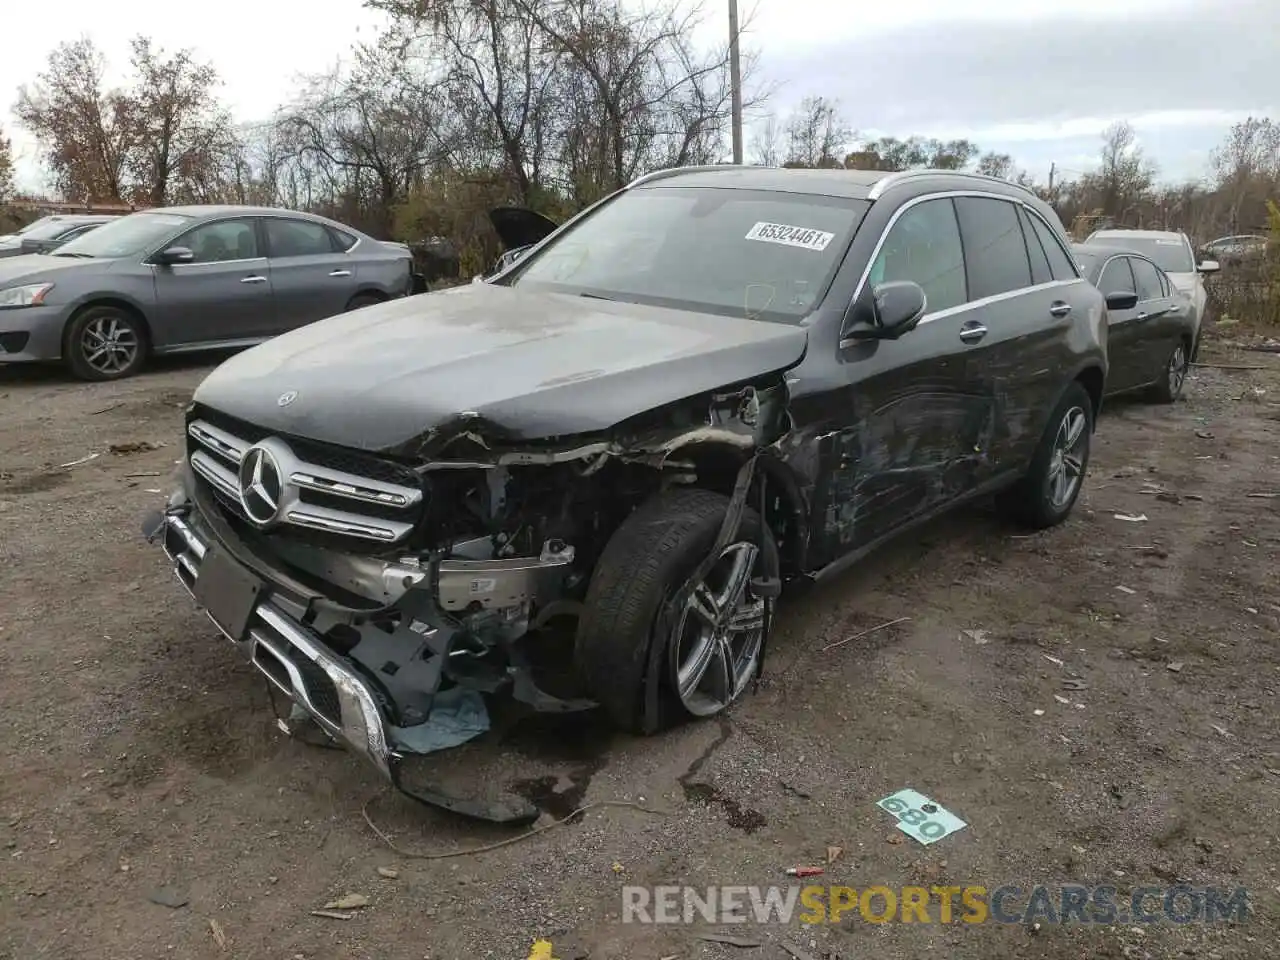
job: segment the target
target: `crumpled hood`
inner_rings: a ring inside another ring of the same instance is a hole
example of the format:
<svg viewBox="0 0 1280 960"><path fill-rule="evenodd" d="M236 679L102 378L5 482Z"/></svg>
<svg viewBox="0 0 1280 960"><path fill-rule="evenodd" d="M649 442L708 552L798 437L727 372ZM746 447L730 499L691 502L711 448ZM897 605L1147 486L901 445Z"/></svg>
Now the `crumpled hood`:
<svg viewBox="0 0 1280 960"><path fill-rule="evenodd" d="M266 429L352 447L411 455L436 428L470 419L472 432L511 439L541 439L600 431L664 404L791 367L803 358L807 341L806 328L557 294L528 292L504 286L475 284L387 303L341 315L295 330L231 358L206 377L193 400Z"/></svg>

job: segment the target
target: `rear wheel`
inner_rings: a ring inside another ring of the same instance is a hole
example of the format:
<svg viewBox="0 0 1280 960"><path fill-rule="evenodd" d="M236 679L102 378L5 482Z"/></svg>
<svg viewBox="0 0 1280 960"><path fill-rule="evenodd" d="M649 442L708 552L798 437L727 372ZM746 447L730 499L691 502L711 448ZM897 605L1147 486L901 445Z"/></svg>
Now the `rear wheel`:
<svg viewBox="0 0 1280 960"><path fill-rule="evenodd" d="M348 303L346 309L347 312L353 311L384 302L384 298L376 294L366 293L362 293L354 296Z"/></svg>
<svg viewBox="0 0 1280 960"><path fill-rule="evenodd" d="M1179 341L1166 363L1160 378L1152 387L1152 395L1159 403L1174 403L1183 392L1190 361L1185 341Z"/></svg>
<svg viewBox="0 0 1280 960"><path fill-rule="evenodd" d="M744 511L739 530L704 578L694 585L688 600L669 618L661 616L667 604L686 586L716 541L730 501L709 490L685 489L667 492L636 510L615 532L595 568L575 642L575 663L589 695L602 705L616 724L632 732L642 732L651 644L659 645L658 727L686 718L716 715L741 697L758 673L772 601L755 595L750 581L777 570L777 549L767 532L761 550L761 520L753 510Z"/></svg>
<svg viewBox="0 0 1280 960"><path fill-rule="evenodd" d="M63 350L65 362L75 376L83 380L100 381L121 379L137 373L145 363L147 347L145 329L140 320L128 312L112 306L95 306L84 310L73 319L66 331Z"/></svg>
<svg viewBox="0 0 1280 960"><path fill-rule="evenodd" d="M1054 409L1025 476L998 499L1000 507L1012 520L1035 529L1051 527L1065 520L1077 500L1087 470L1094 419L1092 402L1085 388L1077 381L1071 383Z"/></svg>

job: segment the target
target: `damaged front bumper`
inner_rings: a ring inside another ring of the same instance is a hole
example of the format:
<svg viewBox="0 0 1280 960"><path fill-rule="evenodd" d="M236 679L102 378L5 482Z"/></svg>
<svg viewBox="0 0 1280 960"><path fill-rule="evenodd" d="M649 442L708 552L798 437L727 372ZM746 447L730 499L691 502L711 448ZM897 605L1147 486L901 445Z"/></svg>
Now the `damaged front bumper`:
<svg viewBox="0 0 1280 960"><path fill-rule="evenodd" d="M405 784L401 774L406 757L440 748L423 748L423 738L437 694L451 686L490 694L508 685L514 697L543 712L564 712L594 708L590 700L562 700L539 690L516 641L529 629L528 621L510 618L510 605L493 610L506 663L496 671L482 660L466 629L448 613L482 590L488 603L519 604L537 589L539 578L564 565L564 554L486 561L455 561L438 564L435 571L390 565L383 575L393 602L376 609L356 610L272 577L237 558L245 549L216 537L194 503L179 490L164 511L148 516L143 531L148 541L161 543L179 581L244 657L331 737L364 758L398 789L417 800L468 816L503 823L530 822L538 810L518 797L491 804ZM345 654L327 639L336 628L349 638ZM394 613L394 628L384 617ZM361 650L360 663L351 656Z"/></svg>

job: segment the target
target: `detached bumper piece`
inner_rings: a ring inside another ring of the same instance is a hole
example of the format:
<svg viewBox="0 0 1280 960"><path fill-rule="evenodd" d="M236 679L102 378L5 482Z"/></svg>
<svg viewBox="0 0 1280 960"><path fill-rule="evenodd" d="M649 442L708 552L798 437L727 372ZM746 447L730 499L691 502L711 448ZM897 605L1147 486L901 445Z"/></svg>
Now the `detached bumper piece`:
<svg viewBox="0 0 1280 960"><path fill-rule="evenodd" d="M310 611L307 603L276 587L240 562L204 530L188 502L149 516L142 527L146 539L161 543L179 581L206 612L213 623L258 670L330 736L364 758L401 792L420 802L469 817L504 824L530 823L538 817L537 807L514 796L490 802L449 795L428 786L407 786L401 773L407 756L420 756L398 745L396 720L423 722L445 675L459 685L488 692L511 682L515 697L549 713L588 709L596 705L589 701L562 701L539 690L514 640L501 644L509 660L505 670L472 676L459 675L450 670L454 642L464 637L455 627L425 620L434 606L426 592L406 594L399 604L405 625L435 656L413 662L411 671L394 670L384 685L334 650L322 638L321 624L334 621L333 614ZM394 639L377 626L366 630ZM412 679L412 695L400 687Z"/></svg>

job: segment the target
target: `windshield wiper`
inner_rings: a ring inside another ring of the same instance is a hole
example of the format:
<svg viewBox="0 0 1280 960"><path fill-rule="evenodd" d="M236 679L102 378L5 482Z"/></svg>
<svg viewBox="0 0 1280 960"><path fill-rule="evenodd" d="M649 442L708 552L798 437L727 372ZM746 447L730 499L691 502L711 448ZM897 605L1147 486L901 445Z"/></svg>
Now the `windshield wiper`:
<svg viewBox="0 0 1280 960"><path fill-rule="evenodd" d="M610 302L616 302L614 298L594 293L583 292L578 294L578 297L602 300Z"/></svg>
<svg viewBox="0 0 1280 960"><path fill-rule="evenodd" d="M92 255L86 253L70 252L64 252L56 251L50 254L51 256L60 257L93 259Z"/></svg>

